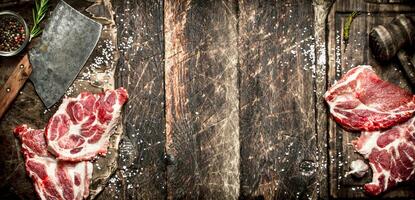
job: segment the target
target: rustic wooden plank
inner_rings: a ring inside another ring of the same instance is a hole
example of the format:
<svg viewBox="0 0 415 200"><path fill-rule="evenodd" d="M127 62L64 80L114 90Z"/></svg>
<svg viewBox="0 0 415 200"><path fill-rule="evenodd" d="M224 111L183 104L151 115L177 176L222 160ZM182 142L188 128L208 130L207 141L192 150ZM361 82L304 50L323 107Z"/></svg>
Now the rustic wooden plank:
<svg viewBox="0 0 415 200"><path fill-rule="evenodd" d="M19 5L21 6L25 4L27 4L32 1L30 0L0 0L0 8L4 8L6 9L10 7Z"/></svg>
<svg viewBox="0 0 415 200"><path fill-rule="evenodd" d="M335 19L336 9L332 9L329 13L328 20L328 38L327 44L328 48L327 53L328 51L328 66L335 66L334 69L327 66L327 76L326 76L329 88L332 82L333 83L335 76L336 78L337 65L339 65L339 61L335 60L338 58L336 56L341 52L337 45L336 41L340 40L338 31L333 31L336 23ZM336 138L336 132L332 130L334 129L335 125L332 120L329 120L327 130L329 137L328 147L329 149L328 157L329 179L329 193L331 197L337 197L337 173L336 166L335 162L337 157L336 152L336 142L338 141L332 138Z"/></svg>
<svg viewBox="0 0 415 200"><path fill-rule="evenodd" d="M316 174L318 157L318 151L316 135L314 82L315 72L315 52L313 28L314 13L311 1L300 1L287 2L255 1L240 1L239 29L240 37L240 121L241 163L241 194L243 198L285 199L306 198L318 199L319 190Z"/></svg>
<svg viewBox="0 0 415 200"><path fill-rule="evenodd" d="M197 0L179 1L167 0L164 7L165 33L165 54L166 112L166 149L170 164L168 168L168 199L198 199L237 199L239 191L239 150L237 64L237 5L235 1L211 1Z"/></svg>
<svg viewBox="0 0 415 200"><path fill-rule="evenodd" d="M130 98L124 108L123 119L124 133L120 146L118 164L118 169L105 189L98 199L164 199L166 195L166 168L164 160L165 129L164 106L164 46L163 23L163 1L158 0L146 1L115 1L114 6L117 31L119 57L116 76L116 83L117 87L123 86L128 90Z"/></svg>
<svg viewBox="0 0 415 200"><path fill-rule="evenodd" d="M400 3L376 2L372 2L375 1L380 1L378 0L350 0L344 1L338 0L337 2L336 0L335 10L338 12L363 11L362 12L374 12L378 11L387 12L394 12L398 11L405 12L409 11L409 12L413 10L414 3L413 1L397 0L395 2L401 1Z"/></svg>
<svg viewBox="0 0 415 200"><path fill-rule="evenodd" d="M316 130L318 150L318 156L317 168L321 168L317 173L317 181L319 184L319 191L320 189L319 199L329 199L329 179L328 168L329 164L328 143L328 118L326 110L326 105L323 96L327 89L327 71L328 61L327 50L328 44L326 39L328 35L327 22L327 17L334 0L314 0L314 30L316 53L315 59L316 71L315 80L316 110Z"/></svg>
<svg viewBox="0 0 415 200"><path fill-rule="evenodd" d="M339 79L343 73L347 72L351 68L360 64L368 64L372 65L377 73L384 79L404 87L408 88L408 85L396 61L378 63L371 55L368 44L367 35L375 25L388 23L397 15L402 12L407 13L410 9L408 4L397 6L394 4L371 4L360 1L337 1L329 17L329 56L328 79L329 85L332 85L334 81ZM344 177L345 173L349 170L349 163L354 160L364 158L360 155L354 152L354 148L350 145L352 140L359 136L359 133L351 133L344 130L332 120L329 121L329 130L330 140L329 144L330 152L330 183L331 187L330 192L331 196L335 198L365 198L369 199L362 190L362 185L371 181L371 173L362 179L357 179L350 177ZM404 184L381 196L384 198L414 198L413 185L409 184ZM346 16L357 9L363 12L353 21L350 32L350 38L347 47L343 41L343 27Z"/></svg>

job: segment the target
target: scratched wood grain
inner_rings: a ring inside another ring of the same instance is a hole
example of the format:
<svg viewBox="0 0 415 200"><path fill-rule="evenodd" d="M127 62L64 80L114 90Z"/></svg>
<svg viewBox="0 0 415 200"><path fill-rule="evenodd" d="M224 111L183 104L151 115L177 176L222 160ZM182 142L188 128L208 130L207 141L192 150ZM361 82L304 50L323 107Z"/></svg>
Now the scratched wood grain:
<svg viewBox="0 0 415 200"><path fill-rule="evenodd" d="M0 0L0 8L6 8L11 6L22 5L24 6L24 4L27 4L32 1L30 0Z"/></svg>
<svg viewBox="0 0 415 200"><path fill-rule="evenodd" d="M241 194L243 198L287 199L306 198L317 199L319 192L316 176L318 156L315 122L314 70L314 41L313 32L314 12L311 1L298 1L241 1L239 6L240 12L239 26L240 40L240 130L241 154Z"/></svg>
<svg viewBox="0 0 415 200"><path fill-rule="evenodd" d="M171 163L168 167L168 199L197 199L237 199L239 191L239 151L237 61L237 5L235 1L218 1L188 0L186 1L165 1L165 65L166 98L166 150Z"/></svg>
<svg viewBox="0 0 415 200"><path fill-rule="evenodd" d="M414 7L402 4L371 4L356 0L336 2L328 18L329 26L325 25L330 1L317 0L267 1L214 1L192 0L180 1L166 0L113 1L113 10L101 13L103 18L115 12L116 25L108 29L117 29L117 49L119 56L116 81L118 86L126 87L131 97L125 108L123 122L125 133L121 143L117 168L110 182L96 199L293 199L367 198L359 188L368 178L361 180L340 177L347 171L348 163L359 157L348 143L358 135L345 132L330 119L321 96L329 86L353 65L365 62L373 65L382 78L397 83L404 87L408 86L395 63L379 64L371 58L367 47L366 34L373 25L386 22L399 12L414 13ZM31 85L27 84L7 115L7 120L0 122L0 142L5 146L14 146L0 153L5 159L0 164L0 169L6 173L0 173L0 199L35 199L33 187L22 166L23 160L18 150L19 145L7 131L17 123L32 121L34 126L43 126L50 113L43 114L43 108ZM353 10L363 11L364 15L358 17L352 26L350 43L346 48L340 41L345 16ZM412 185L404 185L383 196L394 198L415 197ZM0 58L0 78L5 79L14 61ZM83 9L90 3L83 2L74 4ZM23 110L38 114L27 115Z"/></svg>
<svg viewBox="0 0 415 200"><path fill-rule="evenodd" d="M415 14L415 7L408 4L373 4L362 1L353 0L351 1L339 1L335 3L331 12L328 18L328 26L329 30L328 45L329 64L327 72L328 82L329 86L351 68L360 64L367 64L372 65L379 76L383 79L399 85L410 90L404 74L400 70L400 65L396 61L378 63L372 56L368 44L367 36L373 27L377 25L389 23L395 16L401 13L405 13L411 15ZM336 198L346 198L353 199L357 198L370 199L370 197L366 196L361 187L366 183L371 181L371 173L367 175L362 179L357 179L350 177L344 177L345 173L349 170L349 165L351 161L358 159L363 159L363 157L354 151L351 141L358 137L360 133L351 133L344 130L332 120L330 118L328 129L329 137L330 171L329 169L330 183L330 196ZM382 195L381 198L407 199L415 197L415 193L413 189L414 185L408 184L402 184L397 187ZM352 11L360 11L361 13L353 22L350 31L350 38L347 47L343 41L343 26L345 19Z"/></svg>
<svg viewBox="0 0 415 200"><path fill-rule="evenodd" d="M328 121L327 108L323 96L327 89L327 65L328 61L327 50L327 39L328 33L327 18L329 11L335 0L314 0L314 14L315 12L314 20L315 52L315 59L316 73L315 77L316 113L316 125L318 156L318 166L319 168L316 181L319 183L319 199L329 199L329 179L328 168L329 164L328 143L328 133L327 129Z"/></svg>
<svg viewBox="0 0 415 200"><path fill-rule="evenodd" d="M118 165L118 169L112 178L117 181L113 184L108 185L97 199L164 199L166 195L165 179L166 179L164 156L165 133L164 102L164 47L163 24L163 0L140 1L115 1L114 6L118 41L117 48L120 54L118 62L116 79L117 85L125 87L129 93L129 100L124 107L123 118L124 134L120 146Z"/></svg>

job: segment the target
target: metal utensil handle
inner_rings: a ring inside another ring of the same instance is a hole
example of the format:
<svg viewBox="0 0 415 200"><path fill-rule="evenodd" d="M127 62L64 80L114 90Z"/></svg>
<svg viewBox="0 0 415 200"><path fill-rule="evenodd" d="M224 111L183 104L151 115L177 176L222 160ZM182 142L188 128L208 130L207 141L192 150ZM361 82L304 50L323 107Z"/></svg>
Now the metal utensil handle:
<svg viewBox="0 0 415 200"><path fill-rule="evenodd" d="M0 120L4 114L17 95L20 90L27 80L32 72L32 67L29 61L29 60L27 53L20 61L14 69L14 70L0 90Z"/></svg>

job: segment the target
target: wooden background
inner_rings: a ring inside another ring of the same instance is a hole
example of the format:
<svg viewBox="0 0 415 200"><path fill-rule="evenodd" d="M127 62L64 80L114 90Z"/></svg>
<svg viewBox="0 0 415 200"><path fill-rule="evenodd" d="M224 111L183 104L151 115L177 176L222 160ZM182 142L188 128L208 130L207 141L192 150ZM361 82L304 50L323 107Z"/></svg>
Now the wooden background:
<svg viewBox="0 0 415 200"><path fill-rule="evenodd" d="M112 167L110 177L95 183L104 187L96 199L322 199L367 199L361 189L362 184L369 181L369 177L359 180L342 177L348 169L348 163L359 157L349 144L358 134L345 132L330 119L322 95L331 84L350 68L359 64L371 64L382 77L404 87L408 86L395 61L388 63L378 63L372 59L367 43L367 34L373 26L387 22L400 13L411 15L415 12L414 4L390 3L370 3L364 0L340 0L336 2L320 0L285 0L277 1L259 0L255 1L241 0L186 0L182 1L164 0L97 0L92 10L89 6L93 3L85 1L67 1L75 8L107 25L104 39L113 41L115 46L113 63L116 67L115 85L126 87L130 94L130 100L125 107L122 124L124 133L120 143L117 161L104 163ZM21 94L0 124L0 142L4 148L0 154L4 158L0 163L0 199L36 199L30 179L26 177L18 147L18 142L10 132L13 127L21 123L30 123L38 127L43 127L51 113L43 113L44 109L31 84L27 83ZM398 187L385 194L382 198L406 199L415 197L414 185L407 184ZM362 11L351 26L351 36L347 48L342 41L342 27L346 16L353 11ZM9 58L0 58L0 84L5 81L11 68L19 57ZM27 4L4 7L15 11L30 18L31 4ZM96 52L102 50L103 46L98 46ZM84 86L75 86L84 91ZM9 4L11 0L3 1Z"/></svg>

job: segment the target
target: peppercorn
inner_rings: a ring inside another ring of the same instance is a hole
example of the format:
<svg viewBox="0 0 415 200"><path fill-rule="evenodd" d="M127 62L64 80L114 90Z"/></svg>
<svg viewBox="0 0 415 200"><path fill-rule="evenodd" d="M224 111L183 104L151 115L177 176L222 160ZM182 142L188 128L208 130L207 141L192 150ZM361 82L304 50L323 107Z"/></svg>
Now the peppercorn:
<svg viewBox="0 0 415 200"><path fill-rule="evenodd" d="M7 52L11 52L16 50L20 48L20 47L24 42L26 38L26 36L24 26L18 19L18 18L11 16L2 16L0 20L0 51Z"/></svg>

